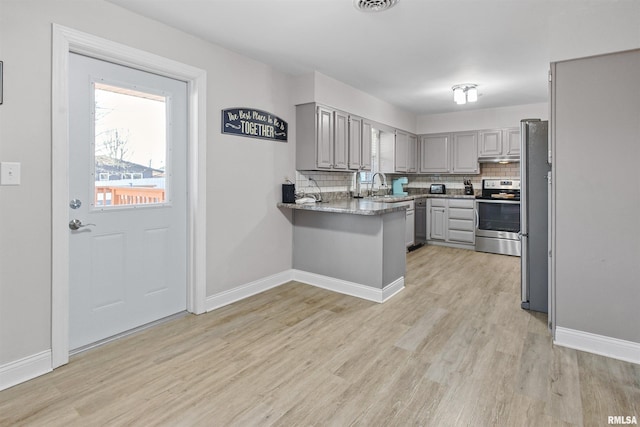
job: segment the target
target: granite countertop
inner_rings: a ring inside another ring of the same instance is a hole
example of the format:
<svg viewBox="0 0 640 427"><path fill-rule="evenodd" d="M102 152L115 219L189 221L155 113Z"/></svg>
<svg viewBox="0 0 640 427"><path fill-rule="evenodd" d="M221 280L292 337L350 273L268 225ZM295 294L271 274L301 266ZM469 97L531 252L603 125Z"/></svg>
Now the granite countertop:
<svg viewBox="0 0 640 427"><path fill-rule="evenodd" d="M421 198L445 198L468 199L475 199L475 195L453 194L415 194L411 195L400 195L378 196L357 199L349 198L337 199L326 202L304 204L286 203L278 203L277 207L284 208L322 212L343 213L361 215L380 215L391 212L408 209L406 204L402 205L399 203L414 200Z"/></svg>
<svg viewBox="0 0 640 427"><path fill-rule="evenodd" d="M383 196L379 196L373 199L379 199L384 202L393 201L393 202L400 201L406 201L413 200L421 198L445 198L468 199L474 199L477 197L475 195L453 194L434 194L425 193L421 194L415 194L404 196L397 195Z"/></svg>
<svg viewBox="0 0 640 427"><path fill-rule="evenodd" d="M381 202L370 199L341 199L327 202L303 204L287 203L278 203L277 206L281 208L285 208L301 210L336 213L343 213L359 215L381 215L392 212L406 210L408 205L399 205L393 202L407 201L413 199L397 200L390 202Z"/></svg>

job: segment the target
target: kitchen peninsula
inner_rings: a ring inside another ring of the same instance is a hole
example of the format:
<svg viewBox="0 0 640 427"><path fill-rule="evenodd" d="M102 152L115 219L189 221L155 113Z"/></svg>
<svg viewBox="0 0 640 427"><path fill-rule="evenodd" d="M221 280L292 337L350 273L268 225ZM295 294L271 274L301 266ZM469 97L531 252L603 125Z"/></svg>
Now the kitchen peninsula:
<svg viewBox="0 0 640 427"><path fill-rule="evenodd" d="M382 303L404 288L404 278L406 266L405 227L406 205L379 202L368 199L344 199L326 203L304 204L292 204L278 203L279 208L293 209L293 266L295 279L316 286Z"/></svg>

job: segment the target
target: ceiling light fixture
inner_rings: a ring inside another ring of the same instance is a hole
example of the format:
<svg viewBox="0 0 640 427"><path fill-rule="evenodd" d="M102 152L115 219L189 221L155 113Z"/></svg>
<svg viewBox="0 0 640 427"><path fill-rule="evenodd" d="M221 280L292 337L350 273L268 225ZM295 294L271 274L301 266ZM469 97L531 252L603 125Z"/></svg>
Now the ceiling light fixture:
<svg viewBox="0 0 640 427"><path fill-rule="evenodd" d="M460 84L452 87L454 99L454 102L459 105L467 104L465 103L469 102L476 102L478 98L477 84Z"/></svg>
<svg viewBox="0 0 640 427"><path fill-rule="evenodd" d="M378 12L382 11L387 10L396 5L399 0L353 0L354 7L359 10L365 12Z"/></svg>

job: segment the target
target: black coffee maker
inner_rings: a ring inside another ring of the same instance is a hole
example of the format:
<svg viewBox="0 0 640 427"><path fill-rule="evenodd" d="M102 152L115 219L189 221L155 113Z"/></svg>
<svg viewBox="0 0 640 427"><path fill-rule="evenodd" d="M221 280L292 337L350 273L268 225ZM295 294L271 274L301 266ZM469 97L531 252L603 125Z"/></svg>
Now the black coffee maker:
<svg viewBox="0 0 640 427"><path fill-rule="evenodd" d="M464 182L464 194L467 195L473 195L474 193L473 187L470 179L465 179Z"/></svg>

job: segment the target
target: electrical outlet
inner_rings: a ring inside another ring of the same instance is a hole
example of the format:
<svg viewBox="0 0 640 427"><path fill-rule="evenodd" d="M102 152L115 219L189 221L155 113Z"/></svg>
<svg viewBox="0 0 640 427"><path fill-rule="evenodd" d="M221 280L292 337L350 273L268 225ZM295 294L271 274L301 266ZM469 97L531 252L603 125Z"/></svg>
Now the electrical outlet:
<svg viewBox="0 0 640 427"><path fill-rule="evenodd" d="M0 185L20 185L20 174L21 164L16 162L0 162Z"/></svg>

